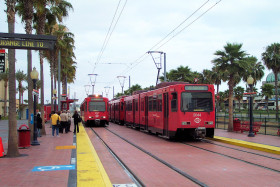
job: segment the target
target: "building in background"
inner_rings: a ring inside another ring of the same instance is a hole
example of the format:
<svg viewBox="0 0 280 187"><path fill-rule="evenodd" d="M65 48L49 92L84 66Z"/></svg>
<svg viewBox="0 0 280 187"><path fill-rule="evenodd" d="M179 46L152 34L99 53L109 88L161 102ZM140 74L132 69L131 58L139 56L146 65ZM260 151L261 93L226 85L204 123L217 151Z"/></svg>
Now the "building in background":
<svg viewBox="0 0 280 187"><path fill-rule="evenodd" d="M4 49L0 49L0 73L2 73L7 70L8 66L8 56ZM4 82L2 79L0 82L0 114L3 118L4 114L4 100L5 96L4 98L5 92ZM7 88L7 100L6 107L7 114L8 116L9 101L8 103L9 98L9 94L8 87Z"/></svg>

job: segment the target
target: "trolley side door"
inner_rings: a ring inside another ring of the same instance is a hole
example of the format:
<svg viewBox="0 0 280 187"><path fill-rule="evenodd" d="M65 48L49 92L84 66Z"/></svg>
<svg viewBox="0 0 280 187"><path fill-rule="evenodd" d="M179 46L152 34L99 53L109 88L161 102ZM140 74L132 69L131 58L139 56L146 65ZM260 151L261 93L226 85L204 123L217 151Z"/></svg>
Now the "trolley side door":
<svg viewBox="0 0 280 187"><path fill-rule="evenodd" d="M145 130L148 130L148 96L145 96Z"/></svg>
<svg viewBox="0 0 280 187"><path fill-rule="evenodd" d="M169 104L168 99L169 101L168 97L168 93L164 93L164 99L163 97L164 101L163 111L164 113L164 124L163 135L168 137L168 123L169 111L168 102Z"/></svg>

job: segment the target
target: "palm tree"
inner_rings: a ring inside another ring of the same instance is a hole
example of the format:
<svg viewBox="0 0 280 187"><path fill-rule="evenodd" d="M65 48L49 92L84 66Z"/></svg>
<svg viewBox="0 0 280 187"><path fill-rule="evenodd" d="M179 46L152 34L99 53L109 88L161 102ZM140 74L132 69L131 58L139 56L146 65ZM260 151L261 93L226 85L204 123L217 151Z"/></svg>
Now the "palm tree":
<svg viewBox="0 0 280 187"><path fill-rule="evenodd" d="M262 53L262 59L264 63L267 68L272 70L275 76L275 89L276 107L276 116L277 122L279 118L278 113L279 109L278 104L278 76L277 76L280 71L280 43L274 43L266 47L266 51Z"/></svg>
<svg viewBox="0 0 280 187"><path fill-rule="evenodd" d="M209 72L211 73L207 76L209 76L208 78L211 83L211 84L215 84L217 88L216 91L217 94L220 98L219 93L219 85L221 85L222 78L222 74L219 70L218 72L217 69L214 65L214 67L212 67L212 71ZM218 112L220 107L219 103L218 101L216 104L216 108Z"/></svg>
<svg viewBox="0 0 280 187"><path fill-rule="evenodd" d="M46 24L46 16L49 11L46 7L48 2L49 3L51 4L50 8L53 12L53 15L55 15L59 21L62 21L62 18L68 16L68 9L72 8L72 5L66 1L62 0L57 1L53 0L39 0L34 2L35 5L37 22L36 26L37 34L45 34ZM43 51L40 51L40 69L41 89L41 107L40 112L41 110L41 115L44 116L44 77L43 62L43 58L44 56ZM42 126L42 134L46 135L45 128L45 122L43 119Z"/></svg>
<svg viewBox="0 0 280 187"><path fill-rule="evenodd" d="M34 6L36 11L37 24L35 25L37 33L38 34L43 35L45 31L46 10L46 8L47 0L38 0L34 2ZM43 57L43 52L41 49L39 52L40 66L40 70L41 88L41 107L40 109L42 118L44 115L44 80ZM46 135L45 126L45 120L42 120L42 135Z"/></svg>
<svg viewBox="0 0 280 187"><path fill-rule="evenodd" d="M236 99L238 100L239 104L239 113L241 111L240 106L241 106L241 102L240 102L243 98L244 91L245 91L243 87L239 86L235 88L234 89L234 94Z"/></svg>
<svg viewBox="0 0 280 187"><path fill-rule="evenodd" d="M10 157L16 157L20 155L19 153L18 146L17 128L16 109L16 89L15 85L16 81L15 76L15 50L13 49L8 49L9 70L9 128L8 147L7 156ZM8 32L10 33L14 33L15 29L15 12L16 0L5 0L7 7L6 14L7 12L8 28Z"/></svg>
<svg viewBox="0 0 280 187"><path fill-rule="evenodd" d="M240 82L243 75L247 73L247 69L249 69L248 63L246 59L247 54L243 51L241 50L242 46L242 44L234 44L228 43L224 46L224 50L219 50L214 53L217 57L212 61L217 69L217 71L221 71L223 74L223 78L222 76L223 81L228 81L229 91L229 120L228 131L233 131L233 88Z"/></svg>
<svg viewBox="0 0 280 187"><path fill-rule="evenodd" d="M18 84L19 100L19 108L20 118L21 120L21 115L22 111L21 111L22 109L21 102L22 104L21 100L23 92L22 89L23 89L22 85L22 81L25 81L27 79L27 75L22 71L18 70L15 75L16 77L17 82L18 80Z"/></svg>
<svg viewBox="0 0 280 187"><path fill-rule="evenodd" d="M4 95L4 117L6 117L7 111L7 92L8 88L9 74L9 70L8 67L4 73L0 73L0 81L2 81L3 79L4 83L4 90L5 88Z"/></svg>
<svg viewBox="0 0 280 187"><path fill-rule="evenodd" d="M136 91L142 90L141 86L138 84L131 86L129 89L124 91L124 95L132 95L133 92Z"/></svg>
<svg viewBox="0 0 280 187"><path fill-rule="evenodd" d="M18 0L18 4L16 8L18 14L22 17L22 21L25 22L25 28L26 34L32 34L32 28L33 12L34 0ZM31 130L31 140L33 140L33 125L31 125L31 115L33 111L33 99L32 95L33 87L33 82L31 78L30 74L32 70L32 52L31 50L27 50L27 72L28 92L28 105L29 115L28 120L29 126Z"/></svg>
<svg viewBox="0 0 280 187"><path fill-rule="evenodd" d="M209 84L213 84L213 82L212 78L213 72L211 70L205 69L204 69L202 73L203 74L203 78L202 83Z"/></svg>
<svg viewBox="0 0 280 187"><path fill-rule="evenodd" d="M166 74L168 81L178 81L189 82L193 82L192 74L193 76L192 72L188 66L184 67L185 66L179 66L176 70L172 69L168 72ZM163 81L163 76L162 77L161 75L160 80Z"/></svg>
<svg viewBox="0 0 280 187"><path fill-rule="evenodd" d="M266 105L267 113L268 111L268 100L272 97L273 93L273 90L274 86L270 84L265 84L261 87L262 91L262 96L265 96Z"/></svg>

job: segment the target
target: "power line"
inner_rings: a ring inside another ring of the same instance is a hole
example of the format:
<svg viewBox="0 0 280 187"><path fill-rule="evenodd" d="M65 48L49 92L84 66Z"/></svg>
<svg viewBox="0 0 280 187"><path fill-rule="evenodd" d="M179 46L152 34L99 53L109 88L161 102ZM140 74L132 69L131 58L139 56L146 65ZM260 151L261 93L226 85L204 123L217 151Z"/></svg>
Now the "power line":
<svg viewBox="0 0 280 187"><path fill-rule="evenodd" d="M199 19L209 11L213 8L219 3L223 0L221 0L217 2L208 9L198 17L189 24L182 29L170 38L164 43L157 48L155 49L158 49L165 45L167 43L172 39L179 34L184 30L188 28L190 26L196 21Z"/></svg>
<svg viewBox="0 0 280 187"><path fill-rule="evenodd" d="M213 8L219 3L223 0L220 0L217 2L201 14L194 20L189 24L183 28L171 37L165 42L154 50L157 50L166 44L176 36L180 34L181 32L189 27L195 22L203 16ZM151 50L155 47L159 45L161 43L173 33L188 20L203 7L210 1L208 0L207 0L197 9L189 16L184 20L169 33L162 39L157 43L149 50ZM139 64L145 60L148 56L146 52L137 59L133 62L129 64L131 64L131 67L127 67L121 74L123 75L127 73L137 66ZM112 84L117 81L115 79L111 82Z"/></svg>
<svg viewBox="0 0 280 187"><path fill-rule="evenodd" d="M158 45L163 41L174 32L175 32L176 28L177 29L182 25L188 20L197 12L210 1L208 0L204 3L190 15L176 27L162 39L149 50L148 51L154 50L152 49Z"/></svg>
<svg viewBox="0 0 280 187"><path fill-rule="evenodd" d="M165 42L161 45L154 50L157 50L166 44L172 39L179 34L184 30L189 27L195 22L208 12L213 8L219 3L223 0L220 0L217 2L209 8L204 12L201 14L194 20L189 24L183 28L175 34ZM206 5L209 0L208 0L204 3L196 10L187 18L182 22L174 29L161 40L155 45L149 50L151 50L156 46L158 45L174 32L177 29L190 18L199 10L204 6ZM142 62L148 57L147 54L148 53L145 53L136 60L132 63L131 63L133 66L124 70L122 74L124 74L128 72ZM133 65L134 64L136 65Z"/></svg>
<svg viewBox="0 0 280 187"><path fill-rule="evenodd" d="M125 2L123 6L113 27L111 31L111 28L113 23L116 15L118 11L119 7L120 4L122 0L119 1L119 2L116 10L111 23L106 36L102 46L101 50L95 63L95 65L93 71L94 72L98 63L99 63L104 51L105 51L106 48L108 44L112 34L115 29L118 22L120 18L127 3L127 0Z"/></svg>
<svg viewBox="0 0 280 187"><path fill-rule="evenodd" d="M99 60L103 50L105 46L105 44L107 40L109 34L113 23L117 12L119 8L119 6L121 2L121 0L119 0L119 2L116 9L113 17L108 30L104 41L102 45L101 49L98 55L97 59L95 63L97 63Z"/></svg>

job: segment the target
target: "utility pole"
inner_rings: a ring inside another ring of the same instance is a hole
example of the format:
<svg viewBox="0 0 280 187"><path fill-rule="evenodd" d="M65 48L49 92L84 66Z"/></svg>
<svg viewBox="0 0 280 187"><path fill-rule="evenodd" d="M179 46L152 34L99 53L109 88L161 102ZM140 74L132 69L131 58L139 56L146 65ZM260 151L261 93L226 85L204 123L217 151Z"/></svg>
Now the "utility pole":
<svg viewBox="0 0 280 187"><path fill-rule="evenodd" d="M108 98L108 95L110 88L111 87L107 86L103 88L105 88L106 97Z"/></svg>
<svg viewBox="0 0 280 187"><path fill-rule="evenodd" d="M84 85L86 94L88 98L89 92L91 85Z"/></svg>
<svg viewBox="0 0 280 187"><path fill-rule="evenodd" d="M61 78L61 52L59 49L58 58L58 111L62 110L61 109L61 102L60 104L61 98L60 99L61 94L60 88Z"/></svg>
<svg viewBox="0 0 280 187"><path fill-rule="evenodd" d="M129 90L131 87L131 80L129 75Z"/></svg>
<svg viewBox="0 0 280 187"><path fill-rule="evenodd" d="M163 56L164 62L164 82L166 82L166 53L159 51L149 51L146 53L151 54L153 60L155 64L157 69L158 69L158 72L156 84L157 86L158 82L160 70L162 67L162 62L161 64L162 60L162 54L164 57ZM156 62L155 58L153 57L152 53L158 53L160 55L160 59L159 62Z"/></svg>
<svg viewBox="0 0 280 187"><path fill-rule="evenodd" d="M94 88L96 80L97 74L87 74L90 76L90 80L92 87L92 95L94 95Z"/></svg>
<svg viewBox="0 0 280 187"><path fill-rule="evenodd" d="M119 80L120 84L122 88L122 93L123 95L123 90L125 79L127 77L123 76L117 76L117 77Z"/></svg>

